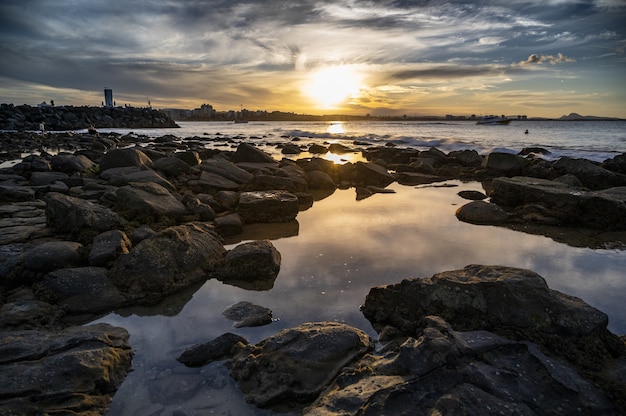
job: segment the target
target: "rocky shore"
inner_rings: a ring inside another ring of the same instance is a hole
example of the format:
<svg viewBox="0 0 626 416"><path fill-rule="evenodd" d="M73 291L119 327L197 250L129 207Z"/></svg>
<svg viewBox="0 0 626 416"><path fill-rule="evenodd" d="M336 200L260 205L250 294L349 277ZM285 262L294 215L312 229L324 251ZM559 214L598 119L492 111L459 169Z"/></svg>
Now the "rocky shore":
<svg viewBox="0 0 626 416"><path fill-rule="evenodd" d="M626 153L601 163L565 158L550 163L537 157L544 149L527 149L520 154L428 151L390 147L311 145L287 138L276 144L281 153L296 159L275 160L251 139L223 138L223 150L205 147L209 139L165 136L154 139L136 135L60 133L39 134L0 132L0 163L21 159L0 169L0 366L3 379L0 406L2 414L102 414L133 363L127 331L107 325L79 326L102 314L131 305L152 305L213 278L244 287L271 287L280 270L281 256L269 239L247 242L228 250L223 246L243 232L245 225L257 223L291 224L299 213L338 188L354 188L357 200L385 191L393 181L410 187L454 179L483 182L484 191L463 195L469 202L456 210L459 221L495 225L562 238L572 234L572 241L592 247L624 247L626 240ZM599 414L626 414L626 340L608 331L606 315L575 298L548 288L543 278L531 271L499 266L471 265L465 268L370 290L361 310L379 334L380 349L362 330L333 322L310 322L279 333L255 345L231 333L181 352L179 362L194 367L222 359L248 401L257 406L312 415L379 414L522 414L526 415ZM228 312L238 327L271 323L270 312L261 307L243 304ZM366 161L339 165L316 156L297 159L297 153L322 154L360 151Z"/></svg>
<svg viewBox="0 0 626 416"><path fill-rule="evenodd" d="M16 106L12 104L0 104L0 130L31 131L40 131L42 122L46 131L62 131L87 129L90 125L99 128L151 128L178 127L175 122L163 112L150 108L121 107L57 106L50 105L34 107L27 105Z"/></svg>

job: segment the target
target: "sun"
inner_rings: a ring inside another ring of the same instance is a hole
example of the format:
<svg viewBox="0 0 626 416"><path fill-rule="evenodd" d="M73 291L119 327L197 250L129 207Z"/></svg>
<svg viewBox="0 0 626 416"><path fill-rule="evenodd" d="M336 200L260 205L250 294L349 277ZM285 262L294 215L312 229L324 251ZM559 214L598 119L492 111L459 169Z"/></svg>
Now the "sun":
<svg viewBox="0 0 626 416"><path fill-rule="evenodd" d="M334 108L340 104L352 98L356 98L361 88L361 77L357 71L349 66L341 65L339 66L325 67L312 73L304 88L304 93L308 96L315 100L320 107L329 109Z"/></svg>

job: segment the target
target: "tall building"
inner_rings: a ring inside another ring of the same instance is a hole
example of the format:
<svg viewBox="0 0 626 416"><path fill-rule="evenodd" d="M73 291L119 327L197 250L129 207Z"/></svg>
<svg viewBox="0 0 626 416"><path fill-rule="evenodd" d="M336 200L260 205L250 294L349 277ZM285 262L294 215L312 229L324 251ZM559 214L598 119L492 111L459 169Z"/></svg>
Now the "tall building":
<svg viewBox="0 0 626 416"><path fill-rule="evenodd" d="M112 89L106 88L105 86L104 92L105 102L105 106L108 107L113 107L113 96Z"/></svg>

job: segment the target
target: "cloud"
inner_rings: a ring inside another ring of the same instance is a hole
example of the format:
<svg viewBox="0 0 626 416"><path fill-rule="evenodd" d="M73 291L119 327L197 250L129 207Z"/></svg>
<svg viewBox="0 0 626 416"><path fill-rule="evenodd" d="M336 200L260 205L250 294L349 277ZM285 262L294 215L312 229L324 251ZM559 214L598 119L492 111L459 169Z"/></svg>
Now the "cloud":
<svg viewBox="0 0 626 416"><path fill-rule="evenodd" d="M562 63L568 63L577 62L572 58L570 58L559 52L556 56L552 55L547 55L531 54L526 61L519 62L519 65L523 66L532 65L544 64L545 63L549 64L554 65Z"/></svg>

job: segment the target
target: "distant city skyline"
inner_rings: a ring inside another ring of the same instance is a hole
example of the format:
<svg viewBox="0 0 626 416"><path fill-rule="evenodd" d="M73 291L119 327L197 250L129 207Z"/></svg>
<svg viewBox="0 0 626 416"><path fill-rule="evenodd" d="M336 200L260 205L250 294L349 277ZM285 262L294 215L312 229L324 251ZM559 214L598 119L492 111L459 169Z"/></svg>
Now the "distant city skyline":
<svg viewBox="0 0 626 416"><path fill-rule="evenodd" d="M158 108L197 108L207 102L220 109L264 109L312 115L335 114L385 116L426 116L503 114L555 118L571 113L626 118L626 0L480 0L476 2L424 0L413 1L305 0L299 2L235 0L138 0L131 5L125 2L82 1L4 0L0 5L0 102L36 105L44 101L65 105L101 105L104 87L111 88L116 105L151 106Z"/></svg>

